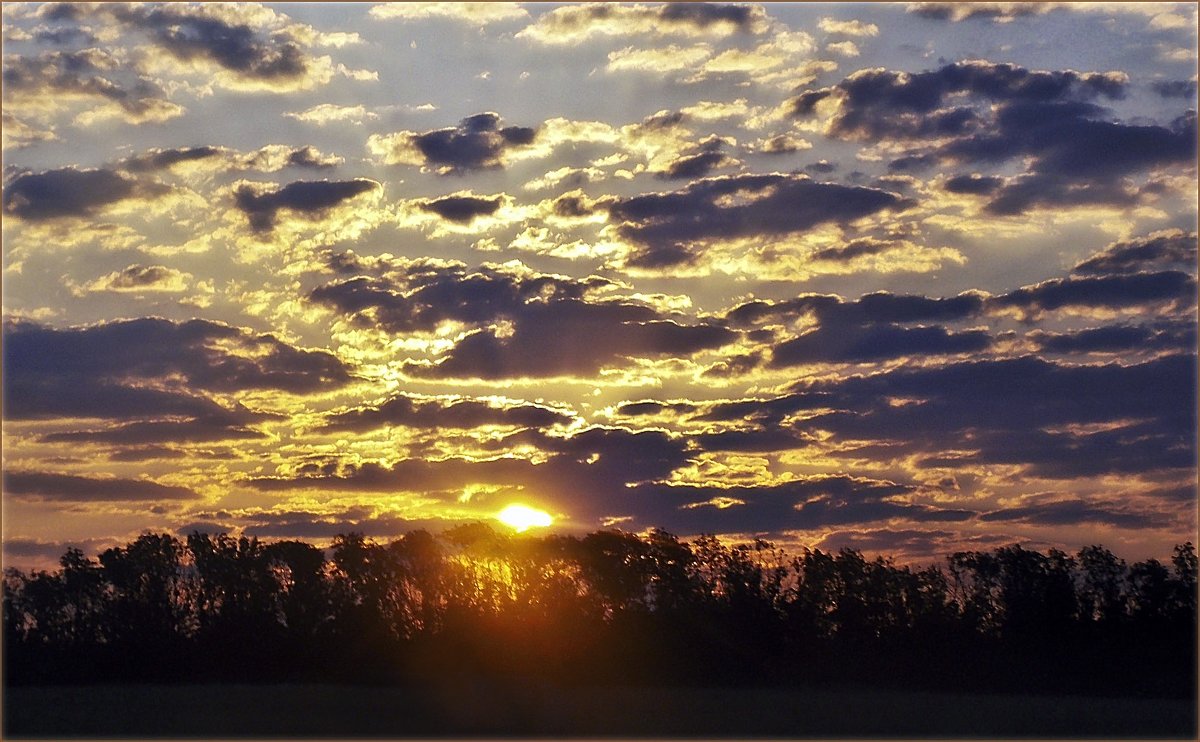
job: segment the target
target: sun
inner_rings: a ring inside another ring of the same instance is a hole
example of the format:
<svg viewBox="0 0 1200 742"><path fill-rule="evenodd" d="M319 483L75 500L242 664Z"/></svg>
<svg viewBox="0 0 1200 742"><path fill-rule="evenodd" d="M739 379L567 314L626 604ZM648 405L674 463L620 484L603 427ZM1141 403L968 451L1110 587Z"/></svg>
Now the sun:
<svg viewBox="0 0 1200 742"><path fill-rule="evenodd" d="M499 512L496 517L503 523L511 527L518 532L523 532L532 527L545 527L550 525L553 520L549 514L543 511L520 504L511 504Z"/></svg>

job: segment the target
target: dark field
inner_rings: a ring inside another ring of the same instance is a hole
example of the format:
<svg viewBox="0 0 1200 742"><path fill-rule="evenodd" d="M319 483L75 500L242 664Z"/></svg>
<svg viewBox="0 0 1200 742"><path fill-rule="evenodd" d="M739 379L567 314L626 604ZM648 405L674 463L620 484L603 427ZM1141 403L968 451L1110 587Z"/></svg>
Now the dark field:
<svg viewBox="0 0 1200 742"><path fill-rule="evenodd" d="M1184 700L958 694L868 690L656 688L552 688L535 685L460 682L427 689L307 685L123 685L7 688L4 700L4 737L141 736L192 737L267 736L303 737L540 736L871 737L1195 737L1196 703Z"/></svg>

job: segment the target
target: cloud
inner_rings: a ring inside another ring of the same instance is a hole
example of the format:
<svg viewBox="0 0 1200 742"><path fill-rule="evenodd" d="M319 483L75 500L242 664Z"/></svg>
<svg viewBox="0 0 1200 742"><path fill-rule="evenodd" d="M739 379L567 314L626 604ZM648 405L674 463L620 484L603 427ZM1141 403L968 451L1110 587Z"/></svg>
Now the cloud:
<svg viewBox="0 0 1200 742"><path fill-rule="evenodd" d="M48 129L37 127L17 117L6 110L2 115L2 123L0 123L0 133L3 137L2 147L6 150L26 147L41 142L57 140L57 135Z"/></svg>
<svg viewBox="0 0 1200 742"><path fill-rule="evenodd" d="M656 172L659 177L667 179L694 179L706 176L716 169L740 166L742 163L720 150L732 141L714 135L702 140L695 145L684 149L676 158L668 162L663 170Z"/></svg>
<svg viewBox="0 0 1200 742"><path fill-rule="evenodd" d="M468 224L478 217L492 215L500 208L503 202L503 197L481 197L468 194L456 194L417 202L417 207L424 211L435 214L443 219L460 224Z"/></svg>
<svg viewBox="0 0 1200 742"><path fill-rule="evenodd" d="M960 105L952 108L942 107L952 95L974 96L991 101L1011 103L1043 103L1066 99L1090 99L1099 96L1122 97L1128 81L1123 73L1080 73L1073 71L1036 71L1010 64L995 64L983 61L968 61L946 65L936 70L917 73L896 72L877 68L860 70L833 87L806 91L790 101L794 115L810 115L817 103L829 97L838 103L828 131L841 138L866 140L883 138L900 139L963 134L983 124L980 115L974 109Z"/></svg>
<svg viewBox="0 0 1200 742"><path fill-rule="evenodd" d="M906 12L926 19L956 22L977 19L985 19L1000 23L1007 23L1019 18L1043 14L1061 7L1062 3L1042 2L987 2L969 3L947 2L914 2L907 5Z"/></svg>
<svg viewBox="0 0 1200 742"><path fill-rule="evenodd" d="M878 292L865 295L854 301L846 301L836 296L817 294L805 294L789 300L779 301L756 300L744 303L728 311L724 317L736 326L750 326L771 323L789 323L806 316L812 315L822 324L837 324L903 323L959 320L975 316L985 308L985 295L978 292L965 292L950 298L934 298L918 295Z"/></svg>
<svg viewBox="0 0 1200 742"><path fill-rule="evenodd" d="M364 105L346 106L324 103L298 112L287 112L282 115L302 122L310 123L320 126L335 122L344 121L360 126L364 121L378 118L378 114L367 110Z"/></svg>
<svg viewBox="0 0 1200 742"><path fill-rule="evenodd" d="M436 18L446 19L473 25L484 26L493 23L528 19L530 14L517 3L501 2L426 2L424 3L391 3L373 6L369 12L370 17L380 20L395 20L412 21Z"/></svg>
<svg viewBox="0 0 1200 742"><path fill-rule="evenodd" d="M174 293L186 291L192 279L191 275L166 266L134 264L96 279L82 287L85 292L106 292L129 293L161 292Z"/></svg>
<svg viewBox="0 0 1200 742"><path fill-rule="evenodd" d="M853 41L843 41L839 42L834 42L826 44L825 51L844 57L851 58L860 56L860 52L858 47Z"/></svg>
<svg viewBox="0 0 1200 742"><path fill-rule="evenodd" d="M977 173L955 176L947 179L943 184L943 188L948 192L957 194L988 195L992 194L1004 184L1004 178L992 176L984 176Z"/></svg>
<svg viewBox="0 0 1200 742"><path fill-rule="evenodd" d="M1036 71L1009 64L970 60L915 74L877 69L860 70L834 86L804 92L788 102L795 116L810 117L824 109L832 110L825 133L841 139L925 144L890 163L893 170L936 164L999 163L1022 157L1028 165L1026 171L1002 182L952 180L950 186L987 188L985 212L1001 216L1019 215L1031 209L1099 204L1133 206L1143 195L1124 179L1132 175L1159 168L1191 165L1195 158L1196 122L1192 111L1167 124L1128 124L1104 119L1107 111L1090 101L1099 98L1122 99L1128 87L1127 75L1117 72Z"/></svg>
<svg viewBox="0 0 1200 742"><path fill-rule="evenodd" d="M1164 98L1179 98L1187 100L1195 100L1197 92L1197 80L1162 80L1151 83L1151 89L1160 96Z"/></svg>
<svg viewBox="0 0 1200 742"><path fill-rule="evenodd" d="M172 149L153 149L138 155L123 159L120 163L122 169L128 172L148 172L169 169L177 165L215 158L222 156L226 151L222 148L210 146L198 146Z"/></svg>
<svg viewBox="0 0 1200 742"><path fill-rule="evenodd" d="M737 34L755 34L764 32L769 24L761 6L679 2L652 6L639 4L623 5L596 3L560 7L541 14L536 21L518 33L516 37L544 44L562 45L578 43L595 36L653 35L712 36L722 37Z"/></svg>
<svg viewBox="0 0 1200 742"><path fill-rule="evenodd" d="M797 175L767 174L712 177L694 182L679 191L645 194L618 200L609 207L611 217L619 223L618 234L639 247L627 260L628 265L647 268L665 268L695 260L702 244L724 240L752 237L776 237L802 232L821 224L848 222L886 210L900 210L908 205L899 196L883 190L819 182Z"/></svg>
<svg viewBox="0 0 1200 742"><path fill-rule="evenodd" d="M873 23L867 23L857 20L840 20L828 17L823 17L818 22L818 28L822 31L829 34L859 37L873 37L879 34L879 27Z"/></svg>
<svg viewBox="0 0 1200 742"><path fill-rule="evenodd" d="M20 499L32 498L68 502L152 501L195 499L200 496L188 487L165 485L144 479L137 480L113 478L100 478L34 471L6 470L3 475L5 494Z"/></svg>
<svg viewBox="0 0 1200 742"><path fill-rule="evenodd" d="M780 134L751 143L752 151L768 154L785 154L812 149L812 143L805 139L788 134Z"/></svg>
<svg viewBox="0 0 1200 742"><path fill-rule="evenodd" d="M521 490L523 501L556 511L563 508L576 523L599 523L604 516L628 510L629 506L641 502L646 509L655 507L654 498L647 497L627 486L662 479L689 460L686 441L659 430L630 431L626 429L595 426L566 435L552 435L531 429L519 431L496 442L497 448L531 447L538 452L536 460L507 456L478 459L455 457L436 459L404 458L387 465L375 463L315 462L273 476L251 478L248 486L265 491L314 490L353 492L415 492L457 502L465 489L474 485L488 486L470 497L471 505L489 508L499 504L488 491ZM664 522L648 516L645 522L660 524Z"/></svg>
<svg viewBox="0 0 1200 742"><path fill-rule="evenodd" d="M896 358L949 354L979 353L992 347L992 339L987 331L981 330L954 332L938 326L902 327L894 324L876 325L823 325L779 344L773 348L770 365L775 368L814 363L864 363Z"/></svg>
<svg viewBox="0 0 1200 742"><path fill-rule="evenodd" d="M1087 524L1101 524L1127 529L1159 528L1170 524L1170 519L1161 513L1137 510L1130 507L1107 503L1091 502L1077 498L1050 500L1043 498L1026 498L1028 504L981 513L979 519L985 522L1015 522L1031 525L1051 527Z"/></svg>
<svg viewBox="0 0 1200 742"><path fill-rule="evenodd" d="M776 406L770 414L814 405L835 410L808 417L801 429L811 432L824 431L838 440L887 442L885 447L859 448L856 455L925 453L919 465L928 468L958 468L987 464L1024 465L1027 475L1064 479L1113 473L1144 473L1167 470L1184 471L1194 468L1196 359L1186 354L1165 356L1138 364L1066 365L1033 357L959 362L932 368L903 368L870 375L825 381L801 381L791 388L797 395ZM892 405L890 399L910 400L908 404Z"/></svg>
<svg viewBox="0 0 1200 742"><path fill-rule="evenodd" d="M483 379L532 378L593 375L605 368L623 368L634 358L685 357L706 350L714 350L733 342L738 337L734 332L715 325L687 325L671 320L659 319L655 311L640 305L608 302L592 303L576 300L529 303L513 318L511 329L481 329L466 335L432 365L409 364L404 368L411 375L430 378L476 378ZM556 338L553 344L546 343L546 338Z"/></svg>
<svg viewBox="0 0 1200 742"><path fill-rule="evenodd" d="M1196 346L1196 329L1194 325L1183 322L1162 322L1151 325L1113 325L1060 333L1038 331L1030 334L1041 352L1065 354L1094 353L1130 353L1167 350L1176 351L1186 351Z"/></svg>
<svg viewBox="0 0 1200 742"><path fill-rule="evenodd" d="M155 317L57 329L28 322L7 322L4 329L6 419L99 418L123 420L177 416L222 421L239 425L263 419L237 404L224 406L195 392L229 393L255 389L271 389L303 394L344 386L351 378L348 368L330 352L297 348L269 335L202 319L176 323Z"/></svg>
<svg viewBox="0 0 1200 742"><path fill-rule="evenodd" d="M485 266L469 272L463 264L400 263L387 277L360 276L323 285L311 291L310 300L350 316L356 325L376 328L394 334L435 331L445 323L463 323L469 328L449 349L433 362L408 362L403 369L412 376L435 378L536 378L593 374L606 367L626 367L629 358L684 357L733 342L738 334L715 324L685 324L640 301L614 297L599 299L593 293L613 285L603 278L576 279L532 272L522 266Z"/></svg>
<svg viewBox="0 0 1200 742"><path fill-rule="evenodd" d="M383 189L381 184L365 177L347 181L295 181L275 190L268 190L254 184L242 183L234 189L234 203L236 208L245 214L252 229L257 232L269 232L274 228L279 212L283 210L305 219L319 219L335 206L362 194Z"/></svg>
<svg viewBox="0 0 1200 742"><path fill-rule="evenodd" d="M1139 273L1123 275L1079 276L1050 280L1017 289L989 300L989 307L1002 310L1012 308L1034 314L1066 308L1093 308L1116 309L1139 307L1158 304L1182 308L1194 306L1196 289L1196 278L1179 271L1164 271L1153 273Z"/></svg>
<svg viewBox="0 0 1200 742"><path fill-rule="evenodd" d="M688 47L681 47L673 44L666 47L642 49L631 47L627 47L609 53L606 70L610 72L626 72L631 71L660 73L690 70L713 55L711 47L705 44Z"/></svg>
<svg viewBox="0 0 1200 742"><path fill-rule="evenodd" d="M516 126L500 127L501 119L498 114L487 112L464 118L457 127L438 129L420 133L404 131L386 135L372 134L368 139L367 145L370 152L387 164L421 165L443 174L460 173L475 170L504 167L511 153L521 150L534 142L538 135L538 129Z"/></svg>
<svg viewBox="0 0 1200 742"><path fill-rule="evenodd" d="M267 435L254 426L278 417L277 415L256 413L240 407L231 411L218 407L215 411L184 419L144 420L93 428L47 433L40 436L38 440L45 443L98 444L117 446L141 446L160 443L165 441L203 443L209 442L265 439Z"/></svg>
<svg viewBox="0 0 1200 742"><path fill-rule="evenodd" d="M333 430L365 431L387 426L401 426L437 430L448 428L470 429L485 426L545 427L570 423L574 418L559 411L539 404L525 403L509 404L469 398L428 398L405 394L399 394L374 405L364 406L328 415L322 429Z"/></svg>
<svg viewBox="0 0 1200 742"><path fill-rule="evenodd" d="M4 58L3 80L4 98L10 113L26 115L51 115L76 102L83 101L93 105L90 110L80 115L76 122L84 125L108 117L117 117L130 124L160 123L182 115L184 108L165 99L165 92L149 77L127 75L119 58L97 47L75 51L51 51L32 56L9 55ZM122 77L130 78L129 82L121 81Z"/></svg>
<svg viewBox="0 0 1200 742"><path fill-rule="evenodd" d="M159 183L139 180L113 170L66 167L38 173L29 173L18 176L4 187L3 206L5 215L29 221L44 221L76 217L83 218L90 217L116 203L131 200L151 201L172 191L169 186Z"/></svg>
<svg viewBox="0 0 1200 742"><path fill-rule="evenodd" d="M1148 269L1173 267L1188 269L1194 272L1196 268L1198 238L1196 233L1175 229L1155 232L1143 237L1113 243L1100 252L1076 265L1072 272L1078 274L1089 275L1123 273L1132 273Z"/></svg>
<svg viewBox="0 0 1200 742"><path fill-rule="evenodd" d="M471 270L464 263L429 259L396 259L381 261L377 270L384 275L372 276L360 275L319 286L309 293L309 300L349 316L358 324L396 334L434 331L444 323L488 324L518 315L529 305L537 302L552 303L579 300L599 290L614 286L610 280L594 276L581 279L532 271L519 264L497 265L487 264ZM360 261L355 260L342 271L347 274L370 272Z"/></svg>
<svg viewBox="0 0 1200 742"><path fill-rule="evenodd" d="M634 515L640 523L665 523L669 530L685 533L711 532L714 527L725 533L779 533L786 530L809 529L893 520L916 522L961 522L973 518L973 511L910 503L902 499L914 489L908 485L841 474L804 477L776 484L723 486L652 483L636 485L628 496L613 502L613 513Z"/></svg>
<svg viewBox="0 0 1200 742"><path fill-rule="evenodd" d="M328 81L332 74L328 57L314 58L307 53L308 42L319 40L312 29L288 22L285 17L262 8L176 5L114 5L101 5L95 12L107 14L128 28L144 32L157 49L168 58L182 64L219 70L217 80L228 87L264 91L285 91L307 89Z"/></svg>
<svg viewBox="0 0 1200 742"><path fill-rule="evenodd" d="M323 154L313 146L266 145L254 151L242 152L225 147L211 146L200 146L177 148L153 148L120 160L113 166L127 174L166 171L184 175L196 172L229 172L251 170L274 172L289 167L316 169L330 169L345 161L341 157Z"/></svg>

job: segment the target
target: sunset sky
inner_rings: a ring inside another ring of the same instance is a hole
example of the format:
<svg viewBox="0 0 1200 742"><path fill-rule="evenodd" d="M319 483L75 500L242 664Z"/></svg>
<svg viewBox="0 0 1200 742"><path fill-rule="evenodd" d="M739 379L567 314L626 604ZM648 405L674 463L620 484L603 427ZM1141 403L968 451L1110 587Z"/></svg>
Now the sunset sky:
<svg viewBox="0 0 1200 742"><path fill-rule="evenodd" d="M49 565L70 544L91 554L150 530L184 535L194 529L321 542L352 529L380 539L487 518L516 503L549 513L562 533L618 527L836 549L845 546L916 560L1010 543L1072 550L1100 542L1128 559L1163 556L1196 533L1197 20L1195 4L580 4L21 5L3 6L4 557L8 566Z"/></svg>

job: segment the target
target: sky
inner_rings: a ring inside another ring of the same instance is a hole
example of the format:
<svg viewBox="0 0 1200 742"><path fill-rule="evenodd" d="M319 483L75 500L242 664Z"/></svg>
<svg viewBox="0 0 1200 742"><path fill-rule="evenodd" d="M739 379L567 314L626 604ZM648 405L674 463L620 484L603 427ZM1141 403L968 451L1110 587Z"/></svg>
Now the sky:
<svg viewBox="0 0 1200 742"><path fill-rule="evenodd" d="M1071 550L1099 542L1128 559L1161 558L1196 533L1197 21L1195 4L252 4L3 4L3 547L7 566L51 565L69 544L92 554L146 532L221 532L321 542L353 530L384 541L412 530L489 519L513 503L549 513L557 533L616 528L830 549L848 547L913 561L1014 543Z"/></svg>

